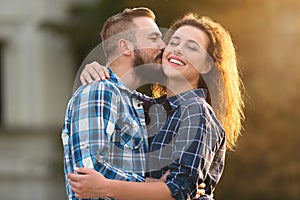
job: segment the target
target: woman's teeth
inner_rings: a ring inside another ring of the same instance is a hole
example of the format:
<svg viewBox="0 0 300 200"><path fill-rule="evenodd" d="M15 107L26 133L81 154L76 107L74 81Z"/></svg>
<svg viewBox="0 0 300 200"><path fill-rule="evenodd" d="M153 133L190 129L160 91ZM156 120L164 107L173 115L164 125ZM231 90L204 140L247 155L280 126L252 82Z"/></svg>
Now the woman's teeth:
<svg viewBox="0 0 300 200"><path fill-rule="evenodd" d="M184 65L184 63L176 59L172 58L169 60L169 62L182 66Z"/></svg>

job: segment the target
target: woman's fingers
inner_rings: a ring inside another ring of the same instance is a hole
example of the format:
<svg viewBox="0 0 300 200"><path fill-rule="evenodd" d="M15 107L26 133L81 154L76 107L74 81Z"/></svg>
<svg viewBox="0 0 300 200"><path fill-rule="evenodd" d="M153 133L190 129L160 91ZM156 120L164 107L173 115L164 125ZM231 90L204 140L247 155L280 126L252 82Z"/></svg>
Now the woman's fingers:
<svg viewBox="0 0 300 200"><path fill-rule="evenodd" d="M89 64L85 65L85 67L82 72L80 76L80 80L83 85L86 85L88 82L89 84L93 83L93 80L99 81L104 80L108 78L110 78L108 69L107 68L107 67L101 65L97 62L93 61L95 62L93 62Z"/></svg>
<svg viewBox="0 0 300 200"><path fill-rule="evenodd" d="M94 77L96 81L104 80L108 78L109 78L109 72L107 68L108 67L105 67L97 63L99 65L95 65L93 66L95 71L96 71L97 75L94 75L97 77Z"/></svg>
<svg viewBox="0 0 300 200"><path fill-rule="evenodd" d="M104 71L105 77L109 79L110 77L110 76L109 72L107 68L105 68Z"/></svg>

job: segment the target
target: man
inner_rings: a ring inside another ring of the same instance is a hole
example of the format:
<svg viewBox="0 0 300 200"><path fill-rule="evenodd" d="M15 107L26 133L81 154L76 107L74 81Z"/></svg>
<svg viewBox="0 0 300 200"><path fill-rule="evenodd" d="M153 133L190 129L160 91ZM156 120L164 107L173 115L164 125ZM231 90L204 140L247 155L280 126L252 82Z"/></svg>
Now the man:
<svg viewBox="0 0 300 200"><path fill-rule="evenodd" d="M131 90L136 87L138 77L133 67L148 63L160 62L161 53L165 45L161 38L161 34L155 22L155 16L153 12L146 8L137 8L135 9L127 9L109 18L104 25L101 32L101 37L109 69L110 79L102 82L95 82L92 84L79 87L73 95L68 104L64 126L62 132L62 138L64 149L64 169L68 199L77 199L71 188L68 178L68 172L75 172L75 168L81 167L92 168L101 173L107 178L130 181L144 181L145 170L145 154L148 149L147 138L147 134L145 126L145 118L142 105L135 93ZM125 77L122 80L118 77Z"/></svg>

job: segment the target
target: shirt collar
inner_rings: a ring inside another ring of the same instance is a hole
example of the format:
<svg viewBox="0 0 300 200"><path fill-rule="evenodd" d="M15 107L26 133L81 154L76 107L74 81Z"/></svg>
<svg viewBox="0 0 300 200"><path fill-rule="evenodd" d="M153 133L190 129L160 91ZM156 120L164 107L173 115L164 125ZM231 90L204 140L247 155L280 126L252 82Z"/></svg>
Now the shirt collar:
<svg viewBox="0 0 300 200"><path fill-rule="evenodd" d="M206 99L207 93L207 89L201 88L197 88L199 89L196 89L181 93L176 95L169 98L168 99L171 107L174 109L178 108L182 103L188 100L196 97L197 98L201 98Z"/></svg>
<svg viewBox="0 0 300 200"><path fill-rule="evenodd" d="M109 80L115 83L119 88L128 92L131 94L134 94L135 92L129 89L117 75L108 67L107 68L108 70L110 75L110 79Z"/></svg>

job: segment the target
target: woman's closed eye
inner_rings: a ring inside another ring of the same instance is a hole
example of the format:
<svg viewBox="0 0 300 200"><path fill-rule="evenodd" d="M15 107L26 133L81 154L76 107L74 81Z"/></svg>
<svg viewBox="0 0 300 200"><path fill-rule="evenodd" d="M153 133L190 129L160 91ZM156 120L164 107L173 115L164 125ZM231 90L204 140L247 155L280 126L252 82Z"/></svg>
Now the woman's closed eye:
<svg viewBox="0 0 300 200"><path fill-rule="evenodd" d="M200 52L201 51L201 47L196 43L193 41L188 41L186 45L187 48L192 51L196 51Z"/></svg>
<svg viewBox="0 0 300 200"><path fill-rule="evenodd" d="M168 44L168 45L173 46L175 46L179 45L179 40L177 39L171 39Z"/></svg>

